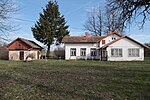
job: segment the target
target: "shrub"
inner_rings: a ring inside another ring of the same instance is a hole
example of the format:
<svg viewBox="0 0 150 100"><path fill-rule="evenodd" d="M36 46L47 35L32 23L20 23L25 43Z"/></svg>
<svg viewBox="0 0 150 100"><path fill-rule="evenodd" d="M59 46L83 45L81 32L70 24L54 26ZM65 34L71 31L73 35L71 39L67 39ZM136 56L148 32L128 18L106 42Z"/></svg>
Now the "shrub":
<svg viewBox="0 0 150 100"><path fill-rule="evenodd" d="M59 58L64 59L65 57L65 49L62 47L57 47L56 49L55 47L54 53L58 59Z"/></svg>
<svg viewBox="0 0 150 100"><path fill-rule="evenodd" d="M0 59L7 60L8 60L8 51L6 47L7 46L1 46L0 49Z"/></svg>
<svg viewBox="0 0 150 100"><path fill-rule="evenodd" d="M27 55L26 60L27 62L27 60L31 60L35 59L35 54L33 53L29 53L31 54Z"/></svg>

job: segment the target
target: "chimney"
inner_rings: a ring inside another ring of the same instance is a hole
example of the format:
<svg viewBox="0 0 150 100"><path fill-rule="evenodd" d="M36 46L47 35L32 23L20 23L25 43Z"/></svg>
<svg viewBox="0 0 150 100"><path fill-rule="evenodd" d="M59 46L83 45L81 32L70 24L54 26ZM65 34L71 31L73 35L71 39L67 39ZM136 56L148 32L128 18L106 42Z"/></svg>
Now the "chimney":
<svg viewBox="0 0 150 100"><path fill-rule="evenodd" d="M88 36L88 32L85 32L85 36L81 39L86 40Z"/></svg>
<svg viewBox="0 0 150 100"><path fill-rule="evenodd" d="M88 36L88 32L85 32L85 36Z"/></svg>
<svg viewBox="0 0 150 100"><path fill-rule="evenodd" d="M111 32L109 32L108 31L107 36L111 35Z"/></svg>

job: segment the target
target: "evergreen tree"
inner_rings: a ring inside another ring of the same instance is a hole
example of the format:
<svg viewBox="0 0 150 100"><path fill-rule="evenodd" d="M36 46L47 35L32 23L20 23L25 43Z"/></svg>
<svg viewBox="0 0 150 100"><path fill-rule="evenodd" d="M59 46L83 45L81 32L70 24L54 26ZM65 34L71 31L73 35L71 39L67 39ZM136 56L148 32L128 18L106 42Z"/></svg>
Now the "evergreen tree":
<svg viewBox="0 0 150 100"><path fill-rule="evenodd" d="M53 0L49 1L47 5L46 4L46 9L43 9L43 13L40 13L40 17L38 21L36 22L35 26L31 28L31 29L33 33L34 38L42 43L47 46L47 52L46 56L48 57L50 53L50 46L54 43L56 42L56 45L60 44L62 39L65 35L69 35L69 31L67 30L69 26L66 25L66 22L64 16L60 14L59 9L59 7L56 1L51 1Z"/></svg>

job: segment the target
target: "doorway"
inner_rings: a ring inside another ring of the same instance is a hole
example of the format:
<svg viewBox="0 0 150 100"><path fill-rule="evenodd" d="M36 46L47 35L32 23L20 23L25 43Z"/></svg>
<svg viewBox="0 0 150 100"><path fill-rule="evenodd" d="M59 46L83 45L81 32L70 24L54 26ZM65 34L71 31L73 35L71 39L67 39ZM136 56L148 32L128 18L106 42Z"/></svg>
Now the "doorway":
<svg viewBox="0 0 150 100"><path fill-rule="evenodd" d="M105 49L101 49L101 61L107 61L108 57L107 55L107 51Z"/></svg>
<svg viewBox="0 0 150 100"><path fill-rule="evenodd" d="M20 59L20 60L24 60L24 51L20 51L20 57L19 55Z"/></svg>

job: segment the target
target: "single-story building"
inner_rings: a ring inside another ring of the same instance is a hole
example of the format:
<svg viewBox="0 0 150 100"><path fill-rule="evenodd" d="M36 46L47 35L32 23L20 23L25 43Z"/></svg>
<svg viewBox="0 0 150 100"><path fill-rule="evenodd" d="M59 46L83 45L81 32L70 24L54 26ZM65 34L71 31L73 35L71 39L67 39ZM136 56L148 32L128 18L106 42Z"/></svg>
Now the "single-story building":
<svg viewBox="0 0 150 100"><path fill-rule="evenodd" d="M17 39L13 41L9 44L7 46L9 53L9 60L33 60L40 59L41 55L41 51L43 48L39 45L33 41L22 38L17 38Z"/></svg>
<svg viewBox="0 0 150 100"><path fill-rule="evenodd" d="M108 61L143 61L144 59L144 48L149 48L149 47L133 39L128 36L122 36L122 35L115 32L111 32L113 33L108 33L107 36L89 36L88 37L87 32L85 36L66 36L62 39L62 43L64 43L65 49L65 58L66 60L75 59L96 59Z"/></svg>

